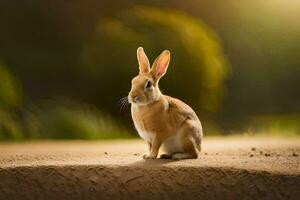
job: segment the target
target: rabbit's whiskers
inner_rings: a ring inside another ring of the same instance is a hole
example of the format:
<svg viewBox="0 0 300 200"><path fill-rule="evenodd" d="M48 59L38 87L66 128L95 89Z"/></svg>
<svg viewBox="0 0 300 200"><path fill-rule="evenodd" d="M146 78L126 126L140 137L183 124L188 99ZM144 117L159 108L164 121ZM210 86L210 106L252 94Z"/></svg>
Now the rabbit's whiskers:
<svg viewBox="0 0 300 200"><path fill-rule="evenodd" d="M124 97L119 100L120 111L122 111L129 105L128 98L127 96Z"/></svg>

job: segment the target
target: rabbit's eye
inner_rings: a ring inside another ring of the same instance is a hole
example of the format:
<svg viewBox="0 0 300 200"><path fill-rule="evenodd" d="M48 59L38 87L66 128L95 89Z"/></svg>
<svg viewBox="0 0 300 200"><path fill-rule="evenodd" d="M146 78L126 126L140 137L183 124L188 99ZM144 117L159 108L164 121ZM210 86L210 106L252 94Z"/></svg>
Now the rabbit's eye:
<svg viewBox="0 0 300 200"><path fill-rule="evenodd" d="M151 81L147 81L146 86L146 88L150 88L152 86L152 82Z"/></svg>

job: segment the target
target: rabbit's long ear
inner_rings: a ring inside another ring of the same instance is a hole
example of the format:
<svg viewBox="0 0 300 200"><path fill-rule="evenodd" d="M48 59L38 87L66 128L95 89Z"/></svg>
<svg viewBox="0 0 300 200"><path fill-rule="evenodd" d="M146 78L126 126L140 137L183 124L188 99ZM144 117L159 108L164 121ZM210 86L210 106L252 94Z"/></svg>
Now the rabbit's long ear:
<svg viewBox="0 0 300 200"><path fill-rule="evenodd" d="M152 68L151 69L151 73L154 79L157 80L161 78L166 72L169 65L170 59L170 51L166 50L164 50L156 59L153 64Z"/></svg>
<svg viewBox="0 0 300 200"><path fill-rule="evenodd" d="M138 73L148 73L150 70L150 64L148 58L145 53L142 47L139 47L137 50L137 57L139 65L139 70L140 72Z"/></svg>

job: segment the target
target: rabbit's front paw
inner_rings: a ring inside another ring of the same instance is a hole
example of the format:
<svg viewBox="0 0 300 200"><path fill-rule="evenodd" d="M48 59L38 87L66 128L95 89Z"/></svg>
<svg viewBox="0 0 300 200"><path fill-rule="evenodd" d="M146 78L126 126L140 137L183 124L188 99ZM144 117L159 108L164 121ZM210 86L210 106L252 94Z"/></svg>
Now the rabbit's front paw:
<svg viewBox="0 0 300 200"><path fill-rule="evenodd" d="M143 157L145 159L154 159L158 156L156 154L152 153L146 153L148 154L144 154Z"/></svg>
<svg viewBox="0 0 300 200"><path fill-rule="evenodd" d="M142 157L144 158L142 159L146 159L146 156L150 153L144 153Z"/></svg>

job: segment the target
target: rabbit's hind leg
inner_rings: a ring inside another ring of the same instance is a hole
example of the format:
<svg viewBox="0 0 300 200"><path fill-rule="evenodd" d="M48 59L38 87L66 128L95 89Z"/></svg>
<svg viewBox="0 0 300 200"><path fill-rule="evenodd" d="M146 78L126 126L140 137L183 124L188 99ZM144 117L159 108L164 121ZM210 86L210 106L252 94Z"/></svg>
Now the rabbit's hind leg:
<svg viewBox="0 0 300 200"><path fill-rule="evenodd" d="M183 150L185 151L178 153L180 152L173 154L172 158L175 159L194 159L198 158L198 154L197 154L196 150L192 141L192 138L188 137L189 138L185 138L183 144Z"/></svg>
<svg viewBox="0 0 300 200"><path fill-rule="evenodd" d="M183 151L181 152L176 153L171 157L174 159L194 159L198 158L198 154L196 149L198 149L196 145L195 147L195 143L193 135L196 129L195 128L192 121L189 120L188 119L180 129L180 139L182 146Z"/></svg>

